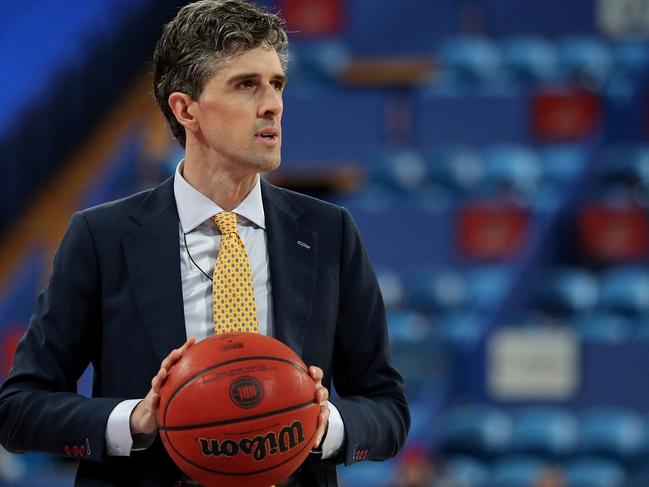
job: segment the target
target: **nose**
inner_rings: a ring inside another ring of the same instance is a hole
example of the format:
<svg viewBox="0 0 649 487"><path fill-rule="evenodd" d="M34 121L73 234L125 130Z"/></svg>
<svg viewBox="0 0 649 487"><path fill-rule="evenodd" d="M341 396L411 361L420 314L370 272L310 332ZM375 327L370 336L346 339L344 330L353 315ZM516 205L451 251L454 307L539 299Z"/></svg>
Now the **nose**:
<svg viewBox="0 0 649 487"><path fill-rule="evenodd" d="M282 93L274 86L270 84L266 84L262 92L261 99L259 106L259 116L263 118L272 117L278 117L282 114L283 106Z"/></svg>

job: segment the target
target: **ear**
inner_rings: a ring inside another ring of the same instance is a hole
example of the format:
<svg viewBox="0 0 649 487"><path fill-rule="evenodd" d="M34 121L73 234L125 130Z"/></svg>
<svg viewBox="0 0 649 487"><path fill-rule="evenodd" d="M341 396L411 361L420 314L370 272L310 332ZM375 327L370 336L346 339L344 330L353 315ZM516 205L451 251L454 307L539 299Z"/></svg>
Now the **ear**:
<svg viewBox="0 0 649 487"><path fill-rule="evenodd" d="M198 123L195 115L196 109L196 102L187 94L180 92L174 92L169 96L168 101L169 105L179 123L184 126L187 130L194 131L198 128Z"/></svg>

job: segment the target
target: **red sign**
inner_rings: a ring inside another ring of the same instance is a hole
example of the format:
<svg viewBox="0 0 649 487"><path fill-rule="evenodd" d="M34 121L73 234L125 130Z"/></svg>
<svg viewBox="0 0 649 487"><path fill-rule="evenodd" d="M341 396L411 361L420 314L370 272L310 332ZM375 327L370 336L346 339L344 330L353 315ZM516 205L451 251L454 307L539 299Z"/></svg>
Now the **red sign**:
<svg viewBox="0 0 649 487"><path fill-rule="evenodd" d="M593 94L584 90L575 88L563 88L559 89L547 89L536 95L533 99L532 106L533 128L535 135L543 139L562 141L576 140L587 136L593 133L599 124L600 120L600 100Z"/></svg>
<svg viewBox="0 0 649 487"><path fill-rule="evenodd" d="M529 217L526 211L518 206L511 204L487 204L481 203L462 208L458 216L458 244L460 249L466 256L477 259L500 259L512 257L518 254L526 241Z"/></svg>
<svg viewBox="0 0 649 487"><path fill-rule="evenodd" d="M581 246L590 257L604 261L620 261L637 259L649 255L649 227L646 212L636 206L614 207L594 204L583 209L579 217L579 229Z"/></svg>

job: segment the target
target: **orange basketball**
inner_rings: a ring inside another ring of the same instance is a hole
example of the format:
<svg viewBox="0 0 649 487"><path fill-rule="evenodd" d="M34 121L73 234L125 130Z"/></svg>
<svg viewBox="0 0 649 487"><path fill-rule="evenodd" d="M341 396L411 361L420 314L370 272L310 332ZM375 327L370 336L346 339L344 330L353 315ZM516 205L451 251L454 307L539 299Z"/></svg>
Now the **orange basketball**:
<svg viewBox="0 0 649 487"><path fill-rule="evenodd" d="M315 400L315 383L311 378L304 363L290 348L273 338L253 333L226 333L207 338L192 346L172 368L162 389L158 419L162 441L171 458L189 477L205 486L227 487L231 486L268 487L290 476L301 464L309 453L315 439L320 405Z"/></svg>

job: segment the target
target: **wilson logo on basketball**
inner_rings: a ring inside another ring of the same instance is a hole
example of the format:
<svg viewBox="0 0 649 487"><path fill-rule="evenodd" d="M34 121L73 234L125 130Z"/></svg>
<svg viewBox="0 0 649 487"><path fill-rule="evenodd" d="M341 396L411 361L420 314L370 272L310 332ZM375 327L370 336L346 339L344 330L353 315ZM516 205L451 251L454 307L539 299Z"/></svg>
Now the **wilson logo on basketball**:
<svg viewBox="0 0 649 487"><path fill-rule="evenodd" d="M247 409L257 406L263 400L263 386L257 379L247 376L239 378L232 383L230 387L230 398L239 407Z"/></svg>
<svg viewBox="0 0 649 487"><path fill-rule="evenodd" d="M302 425L299 421L294 421L291 425L287 425L280 430L277 436L274 431L266 433L264 436L258 435L253 438L245 438L241 439L237 442L233 440L224 440L199 438L202 454L205 456L213 456L217 457L222 456L231 457L235 456L240 452L251 456L257 461L262 461L269 455L274 455L279 453L283 453L292 449L304 442L304 437Z"/></svg>

